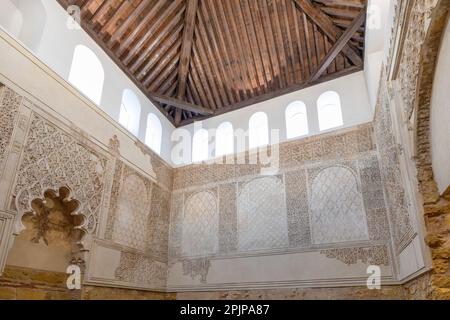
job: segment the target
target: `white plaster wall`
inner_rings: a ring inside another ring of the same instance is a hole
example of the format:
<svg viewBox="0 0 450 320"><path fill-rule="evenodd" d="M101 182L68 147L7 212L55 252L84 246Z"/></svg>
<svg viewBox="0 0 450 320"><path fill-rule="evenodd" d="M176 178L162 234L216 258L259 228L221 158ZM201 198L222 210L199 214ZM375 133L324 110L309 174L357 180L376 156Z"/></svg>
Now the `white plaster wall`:
<svg viewBox="0 0 450 320"><path fill-rule="evenodd" d="M337 259L327 257L317 251L245 257L225 258L212 259L207 278L207 284L201 284L198 277L193 278L188 274L184 274L182 264L178 262L171 265L168 276L168 291L178 291L222 289L249 289L261 287L282 287L287 286L304 287L333 286L354 284L365 285L368 277L367 270L369 264L359 261L354 264L348 265ZM380 266L382 280L392 280L392 269L388 266Z"/></svg>
<svg viewBox="0 0 450 320"><path fill-rule="evenodd" d="M393 10L392 4L393 0L368 0L368 13L366 25L365 50L365 78L371 107L374 112L377 100L377 99L383 59L389 43L387 39L390 39L390 11Z"/></svg>
<svg viewBox="0 0 450 320"><path fill-rule="evenodd" d="M367 92L366 81L365 83L364 72L358 72L338 79L323 83L247 107L183 127L181 130L187 130L191 136L200 126L208 130L216 129L222 122L227 121L231 122L234 129L248 130L248 122L251 116L258 111L262 111L267 114L269 121L269 129L278 129L280 133L280 142L288 141L286 134L285 111L286 107L293 101L300 100L306 104L309 128L309 134L306 136L313 136L327 131L320 131L319 126L316 102L320 95L328 90L335 91L340 95L344 126L329 130L330 131L372 121L372 113ZM210 153L212 159L214 155L214 144L211 140ZM235 142L235 152L243 152L245 148L238 148ZM181 165L174 157L172 160L175 165ZM190 160L190 152L188 157Z"/></svg>
<svg viewBox="0 0 450 320"><path fill-rule="evenodd" d="M84 30L69 30L66 25L68 14L56 1L38 0L3 0L0 16L0 26L13 36L23 42L38 58L66 80L68 79L74 50L77 44L85 45L95 53L102 63L105 73L105 80L100 107L104 111L114 119L118 120L123 89L131 89L138 96L141 106L141 117L140 128L138 136L141 141L145 140L146 121L148 113L154 112L162 122L162 143L161 156L169 163L171 146L170 138L173 126L108 56L88 35ZM38 27L34 29L37 34L30 34L30 25L36 27L37 15L45 14L45 23L41 32ZM25 18L20 31L18 32L17 20L20 14ZM43 11L35 11L39 3ZM7 4L3 6L3 1Z"/></svg>
<svg viewBox="0 0 450 320"><path fill-rule="evenodd" d="M450 79L449 75L450 65L450 21L447 24L441 46L433 85L433 89L431 105L431 149L433 170L438 187L441 193L445 191L450 185Z"/></svg>
<svg viewBox="0 0 450 320"><path fill-rule="evenodd" d="M80 129L106 148L111 138L116 134L120 142L120 151L122 156L144 172L155 177L148 155L143 154L135 144L137 138L123 128L103 111L98 108L95 104L83 96L58 75L34 56L20 43L0 29L0 81L14 90L28 98L42 110L61 121L67 125Z"/></svg>
<svg viewBox="0 0 450 320"><path fill-rule="evenodd" d="M3 0L1 4L0 17L0 23L4 28L8 30L11 35L17 37L19 36L23 21L23 17L21 13L18 8L17 0Z"/></svg>

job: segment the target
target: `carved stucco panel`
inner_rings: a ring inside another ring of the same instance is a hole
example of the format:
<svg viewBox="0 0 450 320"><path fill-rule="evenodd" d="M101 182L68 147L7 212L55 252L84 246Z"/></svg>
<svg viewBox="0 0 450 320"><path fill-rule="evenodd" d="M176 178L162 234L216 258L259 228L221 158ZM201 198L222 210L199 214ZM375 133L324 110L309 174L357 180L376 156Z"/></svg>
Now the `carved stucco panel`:
<svg viewBox="0 0 450 320"><path fill-rule="evenodd" d="M348 265L356 264L356 263L360 262L372 265L376 265L380 266L383 265L388 266L390 265L389 254L387 246L376 246L372 247L366 247L344 248L337 248L322 250L320 253L331 259L336 259Z"/></svg>
<svg viewBox="0 0 450 320"><path fill-rule="evenodd" d="M152 259L144 255L130 252L121 252L120 263L115 272L115 276L116 280L133 284L140 286L147 286L151 288L165 288L167 277L167 266L166 264Z"/></svg>
<svg viewBox="0 0 450 320"><path fill-rule="evenodd" d="M396 250L400 250L411 241L415 233L409 216L407 196L402 181L402 175L400 167L399 151L397 145L392 122L390 110L389 99L385 86L381 86L379 100L374 122L374 129L377 141L379 156L379 161L381 172L381 178L389 220Z"/></svg>
<svg viewBox="0 0 450 320"><path fill-rule="evenodd" d="M288 225L289 245L292 247L303 247L311 245L310 225L309 216L306 170L296 170L285 174L286 194L286 201Z"/></svg>
<svg viewBox="0 0 450 320"><path fill-rule="evenodd" d="M238 251L256 250L287 247L289 243L288 237L287 216L284 185L282 176L268 176L266 177L259 177L239 185L239 190L237 202L238 212Z"/></svg>
<svg viewBox="0 0 450 320"><path fill-rule="evenodd" d="M131 173L125 173L122 182L117 202L117 209L113 233L113 241L134 248L144 251L146 249L147 237L147 221L150 210L151 202L151 183L147 182L137 174Z"/></svg>
<svg viewBox="0 0 450 320"><path fill-rule="evenodd" d="M182 255L187 257L196 256L205 256L217 254L219 249L219 219L217 195L217 189L214 191L201 191L186 195L186 199L184 207L184 213L182 227Z"/></svg>
<svg viewBox="0 0 450 320"><path fill-rule="evenodd" d="M155 184L153 184L151 205L149 218L147 222L147 252L154 257L158 257L164 261L167 261L168 247L169 231L170 209L170 193L163 188Z"/></svg>
<svg viewBox="0 0 450 320"><path fill-rule="evenodd" d="M220 185L218 190L219 198L219 244L221 253L235 252L237 248L237 200L236 202L237 184L235 183Z"/></svg>
<svg viewBox="0 0 450 320"><path fill-rule="evenodd" d="M4 86L0 88L0 176L4 168L7 156L7 151L12 139L13 132L20 106L22 102L23 98L12 90Z"/></svg>
<svg viewBox="0 0 450 320"><path fill-rule="evenodd" d="M366 214L364 209L360 190L356 176L349 167L339 166L332 166L323 169L316 173L310 175L311 182L310 208L311 216L311 236L313 244L319 244L336 243L350 241L368 240L368 235Z"/></svg>
<svg viewBox="0 0 450 320"><path fill-rule="evenodd" d="M35 198L41 198L45 189L57 189L62 186L68 186L73 192L75 197L81 204L80 212L87 218L83 226L89 233L95 233L97 226L99 213L101 205L105 180L105 171L107 158L77 141L75 137L62 130L55 125L34 113L31 123L13 193L14 200L12 205L12 209L18 210L20 214L31 211L31 201Z"/></svg>

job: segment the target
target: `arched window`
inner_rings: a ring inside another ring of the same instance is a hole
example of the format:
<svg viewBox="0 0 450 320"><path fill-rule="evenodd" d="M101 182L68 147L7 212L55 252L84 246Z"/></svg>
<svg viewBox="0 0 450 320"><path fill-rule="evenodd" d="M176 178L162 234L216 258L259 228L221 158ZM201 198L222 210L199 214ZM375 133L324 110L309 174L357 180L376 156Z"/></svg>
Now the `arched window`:
<svg viewBox="0 0 450 320"><path fill-rule="evenodd" d="M285 196L284 185L281 179L277 177L265 177L261 178L257 178L239 187L239 192L237 202L238 242L238 247L240 251L279 248L289 246L288 233L287 214Z"/></svg>
<svg viewBox="0 0 450 320"><path fill-rule="evenodd" d="M319 126L321 131L326 130L337 127L342 126L343 124L341 105L339 94L333 91L329 91L324 93L318 98L317 105L318 110Z"/></svg>
<svg viewBox="0 0 450 320"><path fill-rule="evenodd" d="M337 166L327 168L319 172L313 180L311 188L310 209L311 238L313 244L326 244L353 241L368 240L368 235L367 220L361 193L359 189L357 180L353 172L349 168Z"/></svg>
<svg viewBox="0 0 450 320"><path fill-rule="evenodd" d="M193 137L192 154L192 161L195 162L199 162L207 160L209 157L209 146L208 142L209 138L208 131L204 129L199 129L199 130L195 132Z"/></svg>
<svg viewBox="0 0 450 320"><path fill-rule="evenodd" d="M154 151L159 154L160 154L161 150L162 130L162 128L161 123L159 119L155 114L151 113L150 113L147 118L147 126L146 130L145 143Z"/></svg>
<svg viewBox="0 0 450 320"><path fill-rule="evenodd" d="M0 12L0 23L2 27L6 30L13 36L18 38L20 34L23 25L24 19L22 12L18 9L18 4L10 0L3 0L2 3L2 9Z"/></svg>
<svg viewBox="0 0 450 320"><path fill-rule="evenodd" d="M303 102L299 101L295 101L288 105L285 112L287 137L289 139L305 135L309 133L308 124L306 106Z"/></svg>
<svg viewBox="0 0 450 320"><path fill-rule="evenodd" d="M229 122L224 122L220 124L216 131L215 146L215 153L216 157L218 157L234 153L234 133L232 124Z"/></svg>
<svg viewBox="0 0 450 320"><path fill-rule="evenodd" d="M207 191L202 191L195 194L188 198L185 205L185 209L182 227L182 254L185 256L205 256L213 254L218 251L218 246L219 222L216 196L212 193Z"/></svg>
<svg viewBox="0 0 450 320"><path fill-rule="evenodd" d="M99 59L90 49L82 45L77 45L75 49L70 72L69 77L69 82L73 84L78 89L90 99L98 105L100 104L103 89L104 79L104 69Z"/></svg>
<svg viewBox="0 0 450 320"><path fill-rule="evenodd" d="M268 128L268 120L267 115L263 112L257 112L250 117L249 124L249 148L251 149L266 145L269 143Z"/></svg>
<svg viewBox="0 0 450 320"><path fill-rule="evenodd" d="M123 92L121 105L120 109L119 122L121 124L126 128L132 133L137 136L139 131L139 125L141 108L139 100L133 91L126 88Z"/></svg>

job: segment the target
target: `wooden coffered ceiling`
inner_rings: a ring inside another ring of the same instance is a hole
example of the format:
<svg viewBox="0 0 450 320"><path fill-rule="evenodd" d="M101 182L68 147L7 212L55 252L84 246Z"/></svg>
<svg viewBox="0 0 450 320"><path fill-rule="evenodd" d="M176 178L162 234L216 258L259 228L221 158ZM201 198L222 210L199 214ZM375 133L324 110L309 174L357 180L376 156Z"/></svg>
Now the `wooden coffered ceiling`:
<svg viewBox="0 0 450 320"><path fill-rule="evenodd" d="M89 34L176 127L237 109L363 69L363 60L366 8L366 0L57 0L65 9L70 5L77 5L81 8L82 26Z"/></svg>

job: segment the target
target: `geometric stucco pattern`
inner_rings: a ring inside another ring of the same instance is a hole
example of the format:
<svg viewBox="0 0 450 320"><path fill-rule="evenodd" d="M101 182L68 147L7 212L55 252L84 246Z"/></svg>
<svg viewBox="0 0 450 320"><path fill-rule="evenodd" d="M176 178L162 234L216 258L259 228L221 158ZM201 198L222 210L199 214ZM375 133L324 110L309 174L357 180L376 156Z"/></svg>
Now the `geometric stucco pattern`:
<svg viewBox="0 0 450 320"><path fill-rule="evenodd" d="M31 211L30 203L33 199L42 197L44 191L48 189L56 190L63 186L67 186L74 192L73 197L81 203L80 211L86 218L83 228L93 234L96 230L103 193L105 172L107 158L83 145L73 137L38 115L33 114L16 183L14 190L15 203L12 204L14 208L23 213Z"/></svg>
<svg viewBox="0 0 450 320"><path fill-rule="evenodd" d="M384 86L380 88L379 101L375 115L374 126L380 160L380 164L382 175L381 175L383 186L385 190L385 196L388 214L392 228L394 242L397 252L410 242L415 233L412 226L408 210L408 199L402 181L399 156L400 158L399 150L393 130L392 121L388 100L388 94Z"/></svg>
<svg viewBox="0 0 450 320"><path fill-rule="evenodd" d="M414 4L412 7L407 32L403 46L402 55L400 59L399 78L402 90L401 91L404 102L405 113L409 119L416 105L417 91L417 83L419 78L419 74L421 66L421 55L417 53L421 52L421 46L425 39L427 27L426 26L426 22L429 18L433 8L435 7L438 0L414 0Z"/></svg>
<svg viewBox="0 0 450 320"><path fill-rule="evenodd" d="M302 139L280 144L279 172L271 176L261 173L260 163L219 164L196 164L174 169L173 190L171 200L171 211L169 248L170 262L181 261L188 268L198 257L208 257L211 250L204 250L202 254L189 252L186 247L193 244L186 244L186 230L195 230L186 219L186 208L199 214L213 209L215 201L217 201L219 220L213 219L212 225L201 224L198 230L218 230L218 235L207 234L214 246L219 240L219 246L213 255L223 257L230 255L248 255L254 251L271 253L300 248L328 249L330 243L347 243L347 251L358 253L362 245L370 248L370 241L377 241L372 245L377 246L381 242L389 245L390 237L386 206L384 196L372 125L362 125L342 132ZM330 205L321 209L328 211L329 220L338 225L330 239L320 239L313 245L311 239L311 201L316 200L316 204L327 203L326 198L339 202L337 208ZM331 167L339 169L325 178L330 193L336 193L331 196L322 190L313 197L311 193L315 178L325 169ZM193 195L205 191L205 186L212 195L208 201L211 205L205 205L204 199L193 205L191 199ZM339 207L348 197L351 201L347 206ZM245 154L240 158L249 160L249 155ZM353 241L354 247L348 247L348 241ZM368 255L377 253L369 250ZM193 226L199 226L195 221ZM208 209L196 208L200 206Z"/></svg>
<svg viewBox="0 0 450 320"><path fill-rule="evenodd" d="M164 288L166 284L167 272L167 265L163 263L142 255L130 252L121 252L120 263L115 272L115 276L116 280L135 284L141 286L149 286L155 288Z"/></svg>
<svg viewBox="0 0 450 320"><path fill-rule="evenodd" d="M143 256L150 256L158 261L167 262L170 212L170 192L163 186L157 184L120 160L116 158L111 191L111 199L109 203L109 207L105 233L105 238L113 241L117 244L136 249L140 251Z"/></svg>
<svg viewBox="0 0 450 320"><path fill-rule="evenodd" d="M185 209L182 228L182 251L184 256L205 256L217 253L219 245L218 244L218 234L219 226L217 198L215 193L208 191L202 191L193 194L187 199Z"/></svg>
<svg viewBox="0 0 450 320"><path fill-rule="evenodd" d="M2 171L5 164L6 154L8 146L11 142L11 140L15 122L19 109L22 99L23 98L12 90L0 84L0 176Z"/></svg>
<svg viewBox="0 0 450 320"><path fill-rule="evenodd" d="M321 250L321 254L323 254L328 258L333 258L339 260L348 265L355 264L359 262L366 263L379 266L383 265L387 266L391 264L390 263L388 249L386 246L375 246L371 247L347 248L337 248L331 249Z"/></svg>
<svg viewBox="0 0 450 320"><path fill-rule="evenodd" d="M283 248L288 246L288 239L285 195L283 180L278 176L262 177L254 179L239 186L238 201L238 250L245 251L273 248Z"/></svg>
<svg viewBox="0 0 450 320"><path fill-rule="evenodd" d="M145 250L147 241L147 219L150 212L151 188L151 184L146 185L144 180L136 174L128 174L123 180L117 201L117 211L113 234L113 240L121 244L143 251Z"/></svg>
<svg viewBox="0 0 450 320"><path fill-rule="evenodd" d="M152 184L152 195L150 211L150 215L147 224L147 239L148 237L147 253L153 257L157 257L161 260L165 262L167 261L168 247L169 231L170 209L170 193L163 188L156 184Z"/></svg>
<svg viewBox="0 0 450 320"><path fill-rule="evenodd" d="M341 166L334 166L326 168L319 172L312 182L310 207L311 209L311 234L313 244L317 244L336 243L348 241L368 240L367 221L364 209L361 195L355 175L349 168Z"/></svg>

